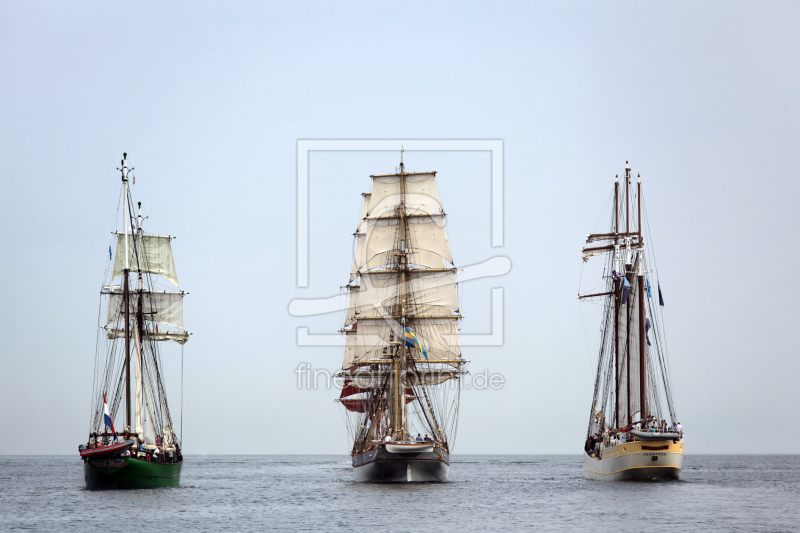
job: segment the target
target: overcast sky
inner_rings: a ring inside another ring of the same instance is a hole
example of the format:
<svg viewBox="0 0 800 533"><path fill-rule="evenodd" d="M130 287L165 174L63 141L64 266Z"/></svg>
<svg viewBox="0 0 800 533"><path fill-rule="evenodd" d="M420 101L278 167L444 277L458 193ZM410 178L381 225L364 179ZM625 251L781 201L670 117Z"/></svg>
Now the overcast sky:
<svg viewBox="0 0 800 533"><path fill-rule="evenodd" d="M300 319L287 313L291 299L334 296L348 279L361 193L370 190L370 174L394 172L398 152L313 152L309 157L310 287L296 288L297 140L301 139L501 139L504 147L505 246L491 247L490 156L487 152L405 152L408 169L437 171L455 265L464 266L502 255L512 260L509 275L465 283L461 305L463 333L491 333L491 288L504 287L504 346L463 348L472 372L501 373L507 381L501 390L464 391L455 453L581 453L591 404L600 320L597 308L576 303L582 246L627 159L642 178L662 286L676 409L687 432L687 453L796 453L800 442L797 332L800 103L800 8L792 2L646 3L348 3L344 7L318 3L3 2L0 13L0 236L0 454L73 454L88 435L99 294L120 184L116 166L125 151L136 167L135 199L143 202L149 232L179 235L172 245L185 298L185 324L194 334L185 351L183 434L186 453L349 453L335 390L298 390L295 369L302 363L333 370L341 363L340 347L297 347L297 327L309 327L312 334L333 333L342 325L338 313ZM180 348L166 345L163 355L173 417L180 412Z"/></svg>

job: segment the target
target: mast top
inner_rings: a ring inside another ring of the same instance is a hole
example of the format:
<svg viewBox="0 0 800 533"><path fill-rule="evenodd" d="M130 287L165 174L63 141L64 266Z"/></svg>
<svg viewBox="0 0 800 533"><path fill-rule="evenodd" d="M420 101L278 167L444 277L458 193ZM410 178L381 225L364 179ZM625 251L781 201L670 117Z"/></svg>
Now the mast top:
<svg viewBox="0 0 800 533"><path fill-rule="evenodd" d="M401 154L400 170L402 174L404 170L403 156L404 150L404 148L401 144L401 151L400 156Z"/></svg>
<svg viewBox="0 0 800 533"><path fill-rule="evenodd" d="M123 158L121 161L121 168L116 168L121 172L122 176L122 181L127 183L127 175L130 170L133 170L133 166L128 170L126 159L127 161L127 154L125 151L123 154ZM134 178L134 184L135 182L135 176Z"/></svg>

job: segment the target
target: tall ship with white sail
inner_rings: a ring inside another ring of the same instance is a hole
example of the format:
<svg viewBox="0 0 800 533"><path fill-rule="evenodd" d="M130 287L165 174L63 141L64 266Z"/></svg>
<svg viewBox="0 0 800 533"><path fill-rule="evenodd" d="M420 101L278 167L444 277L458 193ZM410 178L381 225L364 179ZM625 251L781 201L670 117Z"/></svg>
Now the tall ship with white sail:
<svg viewBox="0 0 800 533"><path fill-rule="evenodd" d="M454 266L445 229L445 214L440 201L435 172L406 172L401 153L400 168L395 174L372 175L372 191L363 195L363 205L355 235L354 260L348 284L349 302L344 321L345 348L342 369L338 374L344 385L338 401L343 408L352 445L351 459L355 481L365 482L446 482L457 428L460 393L459 380L465 373L459 340L458 270Z"/></svg>
<svg viewBox="0 0 800 533"><path fill-rule="evenodd" d="M630 166L626 162L624 186L620 187L619 178L614 185L612 207L606 231L587 235L587 245L582 250L584 262L594 256L602 256L605 261L600 288L578 296L583 301L599 301L603 307L600 347L591 413L584 450L585 475L590 480L646 480L679 479L683 463L684 447L683 429L677 418L671 389L662 310L664 303L644 206L640 177L632 191Z"/></svg>
<svg viewBox="0 0 800 533"><path fill-rule="evenodd" d="M171 244L175 236L151 234L144 232L140 201L136 215L130 187L133 168L127 166L127 154L123 154L120 171L122 184L117 219L120 226L114 232L115 254L110 246L106 274L101 290L101 310L96 353L89 439L78 447L84 464L84 476L87 488L124 488L175 487L179 485L183 459L180 439L176 433L167 399L160 345L170 340L181 346L181 361L183 356L183 346L190 337L183 324L183 290L167 290L178 285Z"/></svg>

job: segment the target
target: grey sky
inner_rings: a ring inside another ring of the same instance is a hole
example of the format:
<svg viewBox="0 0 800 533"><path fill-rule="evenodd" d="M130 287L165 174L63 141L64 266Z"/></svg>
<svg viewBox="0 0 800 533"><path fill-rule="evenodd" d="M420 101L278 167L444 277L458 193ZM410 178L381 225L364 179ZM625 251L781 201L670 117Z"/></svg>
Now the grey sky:
<svg viewBox="0 0 800 533"><path fill-rule="evenodd" d="M315 153L310 156L310 287L296 289L296 143L298 139L503 139L505 152L505 247L491 248L488 153L406 153L409 169L437 171L454 257L459 267L504 254L514 262L510 275L464 284L464 332L489 333L491 287L505 287L505 346L463 350L473 374L487 369L507 377L503 390L464 392L456 453L579 453L590 409L600 316L584 308L589 353L576 294L581 262L579 251L626 159L642 177L662 284L676 407L687 434L687 453L797 453L800 400L796 337L798 278L797 217L800 120L799 7L793 3L487 3L293 4L218 3L3 3L0 12L0 237L0 454L73 453L88 431L98 298L119 184L115 168L124 150L133 160L150 231L179 235L173 246L181 287L191 292L185 304L186 327L195 333L186 348L184 437L187 453L347 453L344 425L331 390L297 391L295 370L301 362L333 369L341 362L340 349L296 347L296 328L307 325L313 333L331 333L341 326L336 313L305 320L288 316L291 299L331 296L346 282L361 194L370 188L369 174L394 171L398 153ZM173 414L179 413L179 349L164 354ZM729 437L744 425L751 437Z"/></svg>

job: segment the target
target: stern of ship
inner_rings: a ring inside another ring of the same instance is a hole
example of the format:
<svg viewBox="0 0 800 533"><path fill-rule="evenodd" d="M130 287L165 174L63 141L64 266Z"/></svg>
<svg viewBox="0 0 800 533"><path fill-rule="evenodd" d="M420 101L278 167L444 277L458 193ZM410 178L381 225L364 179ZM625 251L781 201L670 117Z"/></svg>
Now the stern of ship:
<svg viewBox="0 0 800 533"><path fill-rule="evenodd" d="M665 440L635 441L602 448L600 457L594 457L584 452L584 464L586 479L610 481L637 480L679 480L683 462L683 439L675 441Z"/></svg>

